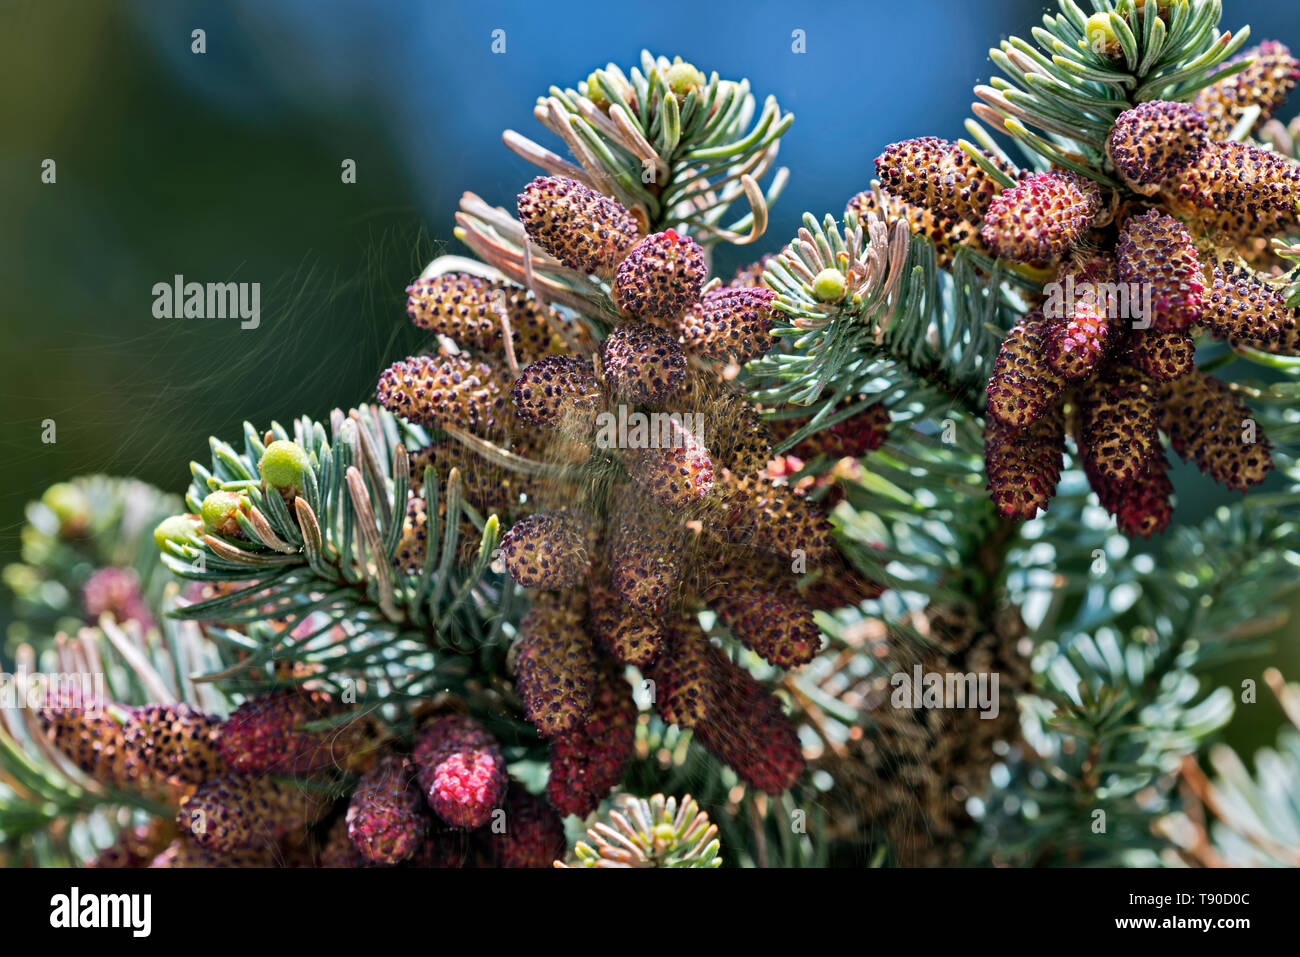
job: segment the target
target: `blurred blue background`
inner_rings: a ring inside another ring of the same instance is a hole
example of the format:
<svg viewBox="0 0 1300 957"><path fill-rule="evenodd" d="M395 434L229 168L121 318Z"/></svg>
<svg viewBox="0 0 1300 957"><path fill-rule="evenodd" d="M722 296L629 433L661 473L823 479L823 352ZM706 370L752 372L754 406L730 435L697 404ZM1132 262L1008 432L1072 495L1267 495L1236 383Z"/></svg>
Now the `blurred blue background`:
<svg viewBox="0 0 1300 957"><path fill-rule="evenodd" d="M0 4L0 320L5 344L0 361L0 457L0 566L16 558L23 505L51 483L86 471L132 474L171 490L184 488L189 458L205 458L209 433L235 437L244 418L260 425L369 398L378 371L417 342L403 315L404 286L434 254L451 247L452 215L464 189L506 206L535 170L501 146L500 130L513 127L560 151L530 112L550 84L571 86L608 61L631 67L643 47L734 78L748 76L759 99L771 93L797 118L780 151L793 176L759 252L777 248L792 234L803 211L838 211L873 176L872 158L889 142L920 134L961 135L973 84L990 76L987 48L1013 32L1026 36L1048 6L1026 0L782 3L321 2L317 0L97 3L39 0ZM262 326L242 332L237 321L154 319L152 286L179 273L191 280L261 282ZM1300 5L1269 0L1227 0L1224 26L1252 25L1254 38L1300 41ZM1178 516L1190 520L1220 498L1202 482ZM343 159L357 162L356 185L340 182ZM41 422L55 420L57 443L41 443ZM41 163L56 160L57 182L41 183ZM191 52L194 29L205 30L206 53ZM807 53L792 53L791 34L804 30ZM504 30L505 53L492 53L494 30Z"/></svg>

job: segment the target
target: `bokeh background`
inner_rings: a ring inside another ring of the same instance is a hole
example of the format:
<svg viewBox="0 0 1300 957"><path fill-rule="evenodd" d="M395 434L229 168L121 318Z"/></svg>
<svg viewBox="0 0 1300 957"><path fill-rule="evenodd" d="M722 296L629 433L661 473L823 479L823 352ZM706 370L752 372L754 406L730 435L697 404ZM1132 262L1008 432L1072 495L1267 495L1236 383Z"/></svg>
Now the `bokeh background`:
<svg viewBox="0 0 1300 957"><path fill-rule="evenodd" d="M0 2L0 459L0 567L16 559L25 504L53 482L91 471L136 476L174 492L185 488L188 460L207 456L207 435L237 436L243 419L260 425L367 399L379 371L418 341L404 318L404 287L435 253L461 250L450 235L453 213L462 190L506 206L535 170L501 146L500 131L511 126L560 150L530 113L550 84L573 86L597 65L634 65L643 47L731 77L748 76L759 98L772 94L797 118L780 151L794 177L773 213L765 249L776 249L795 231L802 211L836 211L872 177L872 159L884 144L915 135L961 136L973 84L990 76L987 48L1014 31L1024 36L1048 8L1039 0L777 3L662 0L653 4L272 0L217 2ZM152 286L178 274L199 282L260 282L261 327L242 331L236 319L154 319ZM1251 25L1254 37L1300 42L1300 5L1272 0L1226 0L1225 26ZM1229 736L1248 751L1271 740L1280 717L1266 693L1256 707L1240 709ZM1178 520L1195 521L1229 495L1180 472ZM1300 633L1293 624L1278 634L1276 661L1292 679L1300 675ZM1263 668L1263 659L1220 676L1235 685ZM56 422L57 443L41 443L42 421ZM357 163L356 184L340 181L344 159ZM42 184L41 163L53 158L58 181ZM191 52L194 29L205 30L206 53ZM805 31L806 53L792 53L791 34ZM504 30L505 53L492 53L494 30ZM11 621L0 597L0 635Z"/></svg>

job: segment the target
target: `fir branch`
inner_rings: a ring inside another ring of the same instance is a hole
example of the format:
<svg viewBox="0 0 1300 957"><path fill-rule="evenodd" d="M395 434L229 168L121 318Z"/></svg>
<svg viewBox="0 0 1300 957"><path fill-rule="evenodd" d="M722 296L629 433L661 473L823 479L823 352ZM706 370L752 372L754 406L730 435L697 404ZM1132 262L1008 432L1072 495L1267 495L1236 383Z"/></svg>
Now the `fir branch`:
<svg viewBox="0 0 1300 957"><path fill-rule="evenodd" d="M988 804L998 808L1002 793L1019 795L1020 811L1011 817L996 812L987 819L985 851L1008 863L1135 862L1165 846L1151 826L1171 805L1170 774L1232 715L1232 696L1226 688L1207 693L1198 675L1221 662L1260 652L1250 623L1270 619L1280 607L1277 599L1295 586L1295 560L1284 545L1296 535L1295 508L1225 507L1200 526L1175 529L1148 565L1118 564L1097 556L1120 553L1118 540L1100 532L1106 523L1072 494L1057 496L1051 511L1067 511L1065 529L1077 522L1080 532L1069 545L1058 536L1050 590L1031 584L1035 574L1026 566L1013 581L1013 590L1027 606L1045 610L1034 624L1039 635L1056 636L1041 644L1038 665L1040 697L1027 702L1024 727L1038 759L1012 762L1010 782Z"/></svg>
<svg viewBox="0 0 1300 957"><path fill-rule="evenodd" d="M112 843L117 835L154 819L170 820L176 812L165 789L155 781L140 790L120 789L87 776L47 740L33 707L44 706L39 676L102 676L108 697L127 707L178 699L220 716L228 711L229 701L210 687L199 687L186 677L192 668L216 665L216 652L194 625L160 618L162 632L145 635L135 621L119 626L106 616L102 628L83 628L73 637L60 635L40 648L22 644L16 654L17 673L0 686L0 844L10 856L9 863L18 866L78 866ZM174 600L175 585L168 590L168 601Z"/></svg>
<svg viewBox="0 0 1300 957"><path fill-rule="evenodd" d="M1250 61L1227 62L1249 38L1249 28L1223 33L1216 29L1222 12L1220 0L1173 0L1163 15L1157 3L1136 4L1131 0L1094 0L1095 14L1088 16L1071 0L1059 0L1060 14L1043 16L1043 26L1032 29L1034 44L1013 35L989 53L1003 73L975 89L974 114L995 131L1013 138L1035 165L1055 164L1117 189L1120 185L1106 170L1105 138L1118 114L1150 99L1187 101L1203 88L1245 68ZM968 123L968 129L982 142L989 138L978 123Z"/></svg>
<svg viewBox="0 0 1300 957"><path fill-rule="evenodd" d="M269 440L291 437L278 423L263 437L246 425L243 452L213 438L212 467L191 463L194 480L186 500L195 511L212 491L240 491L248 497L241 542L209 533L189 542L168 542L163 559L178 576L209 586L216 596L187 604L175 613L182 619L240 626L240 631L213 629L214 637L245 649L238 671L225 669L205 677L228 682L245 673L255 675L272 662L310 664L314 680L340 691L364 689L357 702L370 710L441 690L475 672L474 658L492 641L495 655L503 654L499 633L484 622L503 591L486 577L498 536L496 516L483 521L477 556L468 566L458 561L463 506L457 472L453 469L443 487L430 469L420 492L430 523L422 566L408 567L398 552L407 508L408 466L404 443L427 446L428 435L381 409L362 406L346 415L336 410L327 433L324 426L307 418L294 421L292 440L309 452L311 463L291 512L276 489L264 488L254 477Z"/></svg>
<svg viewBox="0 0 1300 957"><path fill-rule="evenodd" d="M637 220L645 234L672 229L690 235L706 248L719 242L746 244L758 240L766 229L768 210L780 195L788 176L784 168L774 169L780 139L794 120L769 96L760 111L746 81L721 80L715 72L706 78L691 65L642 52L640 67L626 73L613 64L595 72L577 89L554 87L536 103L536 119L561 138L578 162L577 166L510 129L502 137L508 147L549 174L570 179L618 200ZM566 308L595 324L584 339L601 338L618 316L604 283L566 266L531 243L514 213L467 193L462 197L455 235L503 277L528 288L543 302ZM728 225L721 222L742 199L750 209ZM759 185L771 173L767 189Z"/></svg>
<svg viewBox="0 0 1300 957"><path fill-rule="evenodd" d="M4 568L3 581L14 594L14 613L26 626L30 640L45 640L58 631L70 631L93 621L105 607L105 600L115 598L113 611L118 618L139 617L147 623L158 619L163 591L170 577L158 564L151 534L157 523L180 508L179 499L138 480L87 474L53 485L26 508L27 523L21 533L21 561Z"/></svg>
<svg viewBox="0 0 1300 957"><path fill-rule="evenodd" d="M981 263L960 248L950 274L938 270L932 245L921 235L899 243L905 225L901 220L891 223L892 241L907 249L906 266L878 271L872 290L827 306L816 301L806 266L797 271L784 264L786 256L768 271L768 280L778 291L777 307L790 321L772 332L790 344L748 365L746 370L758 381L757 398L768 403L813 403L829 388L832 396L820 402L806 432L794 436L790 445L821 426L832 408L847 396L890 387L919 407L912 416L942 419L951 411L982 416L984 388L1003 333L1013 322L1020 304L1004 287L1004 274L996 262ZM865 237L854 258L872 255L897 261L897 247L869 249ZM834 231L829 217L822 227L806 216L806 230L817 243Z"/></svg>
<svg viewBox="0 0 1300 957"><path fill-rule="evenodd" d="M700 242L735 241L739 233L754 226L751 220L775 200L787 177L778 169L766 194L746 190L740 179L743 173L756 183L772 169L781 138L794 120L769 96L759 111L747 81L721 80L715 72L706 78L679 57L671 61L642 51L640 65L625 73L613 63L593 72L577 89L552 87L547 97L540 98L534 112L537 119L564 140L581 164L581 177L573 166L560 166L542 149L510 130L505 136L508 147L552 173L576 178L599 191L611 194L630 209L640 209L651 233L672 227L699 235ZM742 197L749 199L752 212L726 227L719 226L728 209Z"/></svg>
<svg viewBox="0 0 1300 957"><path fill-rule="evenodd" d="M1211 782L1190 755L1180 768L1186 797L1184 810L1161 821L1160 830L1176 847L1182 858L1189 863L1211 867L1230 866L1300 866L1300 811L1294 799L1300 788L1300 685L1286 684L1278 670L1269 668L1264 677L1291 723L1279 734L1276 748L1257 752L1253 777L1239 754L1221 743L1210 750L1209 761L1218 776ZM1207 828L1207 812L1214 817L1213 823Z"/></svg>
<svg viewBox="0 0 1300 957"><path fill-rule="evenodd" d="M721 866L717 828L689 794L678 800L658 793L649 799L632 798L624 801L619 809L610 811L608 824L602 821L589 828L587 833L592 843L578 842L574 847L572 867L603 868L715 868ZM556 862L556 867L566 867L562 862Z"/></svg>

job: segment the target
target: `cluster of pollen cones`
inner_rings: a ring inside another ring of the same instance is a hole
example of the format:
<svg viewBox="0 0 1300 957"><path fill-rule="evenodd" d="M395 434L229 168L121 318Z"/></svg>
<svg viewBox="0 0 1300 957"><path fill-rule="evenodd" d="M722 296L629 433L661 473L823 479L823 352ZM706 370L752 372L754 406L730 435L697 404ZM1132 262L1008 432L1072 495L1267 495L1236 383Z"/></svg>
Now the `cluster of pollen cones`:
<svg viewBox="0 0 1300 957"><path fill-rule="evenodd" d="M1126 534L1148 536L1165 528L1171 518L1173 489L1160 437L1212 479L1242 492L1263 481L1273 466L1269 443L1233 387L1196 367L1197 334L1280 355L1300 355L1300 312L1287 306L1284 291L1260 271L1259 241L1299 228L1300 166L1263 147L1225 139L1252 103L1265 122L1297 81L1297 62L1283 46L1269 42L1252 51L1252 66L1201 91L1193 103L1146 101L1118 115L1107 140L1107 169L1125 188L1112 190L1072 170L1027 173L988 153L983 164L959 145L930 136L893 144L875 161L881 187L854 198L849 206L907 218L912 231L931 238L941 264L949 265L961 246L997 258L1044 284L1024 315L1007 334L989 381L985 450L989 491L1003 516L1030 518L1049 505L1060 477L1067 437L1073 441L1092 488Z"/></svg>
<svg viewBox="0 0 1300 957"><path fill-rule="evenodd" d="M625 671L634 665L653 689L653 708L665 721L687 729L752 787L775 794L791 786L804 768L798 741L777 697L719 649L699 622L707 608L734 638L776 667L788 670L812 660L823 640L812 614L879 593L835 549L827 516L804 492L785 483L772 444L794 422L770 428L761 409L734 384L734 369L773 348L774 293L759 282L757 269L741 270L733 282L709 281L705 252L694 240L671 229L643 235L637 218L616 201L570 179L539 176L518 197L518 215L531 243L607 292L609 330L581 349L585 336L566 334L566 318L528 291L503 281L456 273L425 277L408 288L411 321L436 337L430 352L398 362L383 374L377 390L381 403L439 437L412 457L412 496L402 554L413 571L423 560L427 519L418 491L425 467L461 469L469 504L509 525L500 547L501 568L533 597L512 655L520 707L551 747L549 802L564 813L587 814L617 785L632 751L637 711ZM792 457L861 455L883 442L889 421L883 408L874 407L795 446Z"/></svg>
<svg viewBox="0 0 1300 957"><path fill-rule="evenodd" d="M473 718L450 711L431 715L420 724L409 752L384 738L377 725L322 692L295 685L254 694L223 720L185 704L156 704L133 708L106 701L52 696L38 714L49 743L96 784L122 792L133 792L176 809L172 819L158 817L148 826L124 831L93 864L103 867L369 867L549 866L566 851L562 819L546 802L509 781L499 743ZM333 784L342 772L357 778L350 796L338 798Z"/></svg>

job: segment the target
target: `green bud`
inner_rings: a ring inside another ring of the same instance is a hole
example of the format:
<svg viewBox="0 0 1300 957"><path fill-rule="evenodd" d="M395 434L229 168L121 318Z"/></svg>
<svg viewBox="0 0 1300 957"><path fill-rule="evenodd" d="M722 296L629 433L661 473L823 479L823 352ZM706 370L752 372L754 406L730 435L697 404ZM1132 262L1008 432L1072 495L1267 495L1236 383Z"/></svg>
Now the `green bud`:
<svg viewBox="0 0 1300 957"><path fill-rule="evenodd" d="M59 483L47 488L40 501L53 512L59 523L59 535L75 535L84 530L90 519L90 504L84 492L78 487L70 483Z"/></svg>
<svg viewBox="0 0 1300 957"><path fill-rule="evenodd" d="M698 90L704 86L705 79L702 73L696 68L692 64L678 60L671 65L664 74L664 82L679 102L683 102L688 94L693 90Z"/></svg>
<svg viewBox="0 0 1300 957"><path fill-rule="evenodd" d="M599 110L608 111L611 104L598 80L599 71L592 71L586 81L586 96Z"/></svg>
<svg viewBox="0 0 1300 957"><path fill-rule="evenodd" d="M1079 42L1080 47L1091 50L1098 55L1108 58L1117 57L1122 51L1122 47L1110 21L1109 13L1095 13L1086 20L1084 29L1085 39Z"/></svg>
<svg viewBox="0 0 1300 957"><path fill-rule="evenodd" d="M201 514L204 532L218 534L227 537L238 537L241 531L237 518L246 500L242 493L218 490L211 493L202 501Z"/></svg>
<svg viewBox="0 0 1300 957"><path fill-rule="evenodd" d="M260 474L266 485L278 489L301 489L304 473L310 466L310 457L295 441L277 440L268 445L258 465Z"/></svg>
<svg viewBox="0 0 1300 957"><path fill-rule="evenodd" d="M837 302L844 298L847 288L845 277L837 268L826 268L815 277L812 288L813 294L819 301L827 303Z"/></svg>
<svg viewBox="0 0 1300 957"><path fill-rule="evenodd" d="M164 551L166 542L174 542L178 544L187 544L194 540L203 528L202 523L197 516L190 514L170 516L157 525L154 531L154 541L160 551Z"/></svg>

